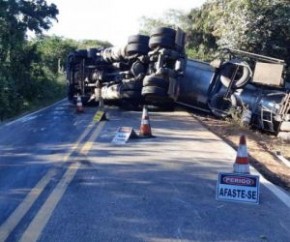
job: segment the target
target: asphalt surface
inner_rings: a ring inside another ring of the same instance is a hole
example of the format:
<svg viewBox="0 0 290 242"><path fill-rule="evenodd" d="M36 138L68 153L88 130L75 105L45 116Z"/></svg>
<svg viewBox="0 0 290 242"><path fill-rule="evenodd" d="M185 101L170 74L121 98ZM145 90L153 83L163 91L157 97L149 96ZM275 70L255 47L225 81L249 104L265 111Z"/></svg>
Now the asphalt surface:
<svg viewBox="0 0 290 242"><path fill-rule="evenodd" d="M152 131L154 138L142 139L130 139L126 145L116 145L111 142L119 126L131 127L138 132L140 126L141 112L123 111L115 107L106 107L106 114L110 121L94 122L93 118L97 110L93 107L87 107L84 114L76 114L73 106L64 101L44 110L0 126L0 241L189 241L290 241L290 208L265 186L261 183L260 192L260 201L259 205L236 202L216 201L216 185L219 172L231 172L236 152L219 138L208 131L188 113L183 111L167 112L149 112Z"/></svg>

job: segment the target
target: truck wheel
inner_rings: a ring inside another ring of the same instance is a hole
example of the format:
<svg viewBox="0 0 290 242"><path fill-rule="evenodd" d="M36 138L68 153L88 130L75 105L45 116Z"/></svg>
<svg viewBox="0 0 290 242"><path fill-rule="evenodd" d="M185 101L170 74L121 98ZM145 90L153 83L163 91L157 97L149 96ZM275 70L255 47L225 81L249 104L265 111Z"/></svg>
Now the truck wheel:
<svg viewBox="0 0 290 242"><path fill-rule="evenodd" d="M224 99L224 92L220 92L222 93L216 93L210 100L208 105L212 113L216 116L220 118L224 118L230 116L234 108L236 107L238 102L236 96L233 94L231 95L230 100L228 100Z"/></svg>
<svg viewBox="0 0 290 242"><path fill-rule="evenodd" d="M137 43L148 46L149 40L149 36L143 35L131 35L133 36L129 36L128 39L128 44Z"/></svg>
<svg viewBox="0 0 290 242"><path fill-rule="evenodd" d="M149 46L151 49L155 49L157 47L173 49L175 48L175 40L176 39L163 36L154 36L150 38L149 42Z"/></svg>
<svg viewBox="0 0 290 242"><path fill-rule="evenodd" d="M168 96L167 95L167 90L166 90L163 88L158 87L154 86L146 86L142 88L142 93L143 97L145 95L153 95L151 94L156 95L162 97Z"/></svg>
<svg viewBox="0 0 290 242"><path fill-rule="evenodd" d="M155 29L154 29L151 34L151 37L156 36L162 36L170 38L175 39L176 31L174 29L165 27L160 27Z"/></svg>
<svg viewBox="0 0 290 242"><path fill-rule="evenodd" d="M150 75L149 76L145 76L144 80L143 81L143 86L154 86L166 89L167 90L169 86L169 84L168 80L165 79L159 76L153 75L154 76Z"/></svg>
<svg viewBox="0 0 290 242"><path fill-rule="evenodd" d="M126 48L126 51L129 56L132 55L138 54L142 55L146 55L149 51L149 47L147 45L136 43L130 43L132 44L128 44Z"/></svg>
<svg viewBox="0 0 290 242"><path fill-rule="evenodd" d="M223 65L221 68L220 73L220 80L222 84L226 87L228 87L231 81L231 78L235 70L235 68L239 68L232 87L235 89L240 88L247 84L250 79L252 76L252 72L247 62L239 60L231 60Z"/></svg>

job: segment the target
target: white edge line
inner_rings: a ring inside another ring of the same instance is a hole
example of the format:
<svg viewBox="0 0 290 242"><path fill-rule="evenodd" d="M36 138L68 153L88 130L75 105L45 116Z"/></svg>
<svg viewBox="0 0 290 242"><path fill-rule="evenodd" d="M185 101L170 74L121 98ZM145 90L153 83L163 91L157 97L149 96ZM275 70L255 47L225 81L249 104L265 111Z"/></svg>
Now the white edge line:
<svg viewBox="0 0 290 242"><path fill-rule="evenodd" d="M260 182L269 190L279 199L288 207L290 208L290 195L281 188L277 186L265 178L262 174L257 171L254 167L250 166L251 168L251 174L256 175L258 175L260 178Z"/></svg>
<svg viewBox="0 0 290 242"><path fill-rule="evenodd" d="M12 121L4 124L4 126L9 126L13 124L21 121L26 118L41 112L47 109L57 105L60 103L65 101L67 99L65 98L57 102L45 107L33 112L18 118L18 119Z"/></svg>
<svg viewBox="0 0 290 242"><path fill-rule="evenodd" d="M283 164L290 168L290 161L288 160L284 157L280 155L276 155L277 158L283 162Z"/></svg>

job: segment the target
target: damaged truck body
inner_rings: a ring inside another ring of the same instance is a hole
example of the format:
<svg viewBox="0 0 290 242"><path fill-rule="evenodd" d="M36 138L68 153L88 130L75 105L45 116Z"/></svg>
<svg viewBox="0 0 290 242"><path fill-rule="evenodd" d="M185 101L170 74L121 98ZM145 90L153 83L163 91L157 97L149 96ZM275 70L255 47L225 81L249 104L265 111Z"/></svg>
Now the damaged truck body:
<svg viewBox="0 0 290 242"><path fill-rule="evenodd" d="M161 27L154 30L150 36L140 35L129 36L127 45L123 48L115 48L80 50L75 51L68 56L67 69L68 91L68 99L74 101L79 95L85 103L98 101L100 97L106 102L124 106L128 108L138 108L144 104L166 108L173 108L177 104L212 113L219 118L231 117L238 118L243 122L259 129L276 134L286 140L290 140L290 90L285 87L284 73L285 63L281 60L238 50L222 50L217 58L209 63L187 58L184 48L185 42L185 33L180 29L176 29Z"/></svg>
<svg viewBox="0 0 290 242"><path fill-rule="evenodd" d="M235 118L239 118L243 123L247 123L259 129L276 134L287 139L290 131L290 90L285 87L284 79L282 78L285 63L281 60L275 59L238 50L225 50L222 54L221 59L217 59L209 63L202 62L195 60L187 60L185 75L180 83L180 94L177 102L182 105L196 108L211 113L220 118L230 117Z"/></svg>

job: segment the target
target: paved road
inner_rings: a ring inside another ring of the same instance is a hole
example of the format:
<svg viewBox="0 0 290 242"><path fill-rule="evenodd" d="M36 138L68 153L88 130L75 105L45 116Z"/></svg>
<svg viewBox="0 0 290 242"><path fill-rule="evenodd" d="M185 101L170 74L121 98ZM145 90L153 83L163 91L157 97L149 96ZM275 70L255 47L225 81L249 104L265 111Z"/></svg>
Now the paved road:
<svg viewBox="0 0 290 242"><path fill-rule="evenodd" d="M216 136L206 130L188 113L179 110L173 113L159 112L150 112L150 120L154 139L130 139L126 145L115 145L111 143L118 126L129 126L139 131L141 112L124 112L114 107L106 108L109 121L96 123L92 120L97 109L88 107L83 115L75 114L73 107L64 101L45 110L0 127L0 226L0 241L162 241L290 241L290 207L279 199L265 185L260 186L260 205L224 202L215 199L217 177L219 172L231 172L236 152Z"/></svg>

